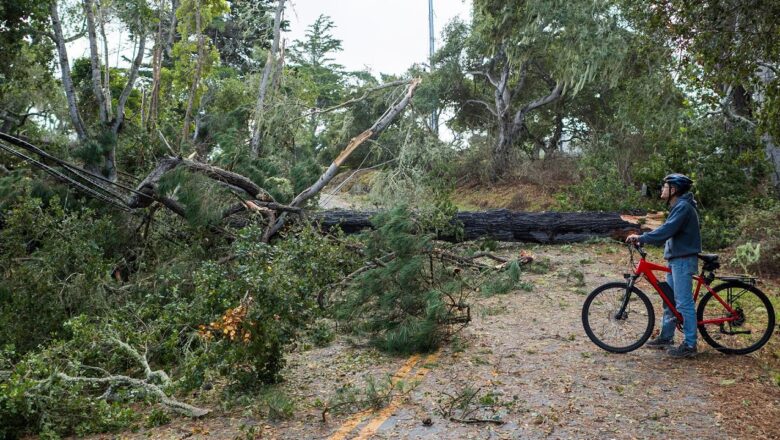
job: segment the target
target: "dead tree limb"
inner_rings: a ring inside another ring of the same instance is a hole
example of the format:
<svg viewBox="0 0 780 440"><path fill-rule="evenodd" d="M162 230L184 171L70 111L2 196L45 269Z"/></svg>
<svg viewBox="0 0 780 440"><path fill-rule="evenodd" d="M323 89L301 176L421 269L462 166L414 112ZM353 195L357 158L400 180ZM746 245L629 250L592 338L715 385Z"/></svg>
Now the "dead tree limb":
<svg viewBox="0 0 780 440"><path fill-rule="evenodd" d="M169 397L165 393L160 387L152 383L139 379L121 375L112 375L104 377L92 377L70 376L64 373L58 373L56 376L63 381L73 383L83 383L114 386L125 386L142 389L159 398L161 403L167 408L174 412L190 417L198 418L209 414L210 410L199 408L185 403Z"/></svg>
<svg viewBox="0 0 780 440"><path fill-rule="evenodd" d="M151 370L145 354L141 354L133 347L117 338L111 337L109 341L117 346L143 368L145 378L141 379L123 375L110 375L98 377L71 376L61 372L55 375L62 381L70 383L84 383L98 385L106 385L110 388L124 386L141 389L157 397L164 406L174 412L190 417L202 417L208 414L210 410L196 407L177 400L168 396L162 389L170 384L170 378L163 370ZM104 369L96 369L106 373Z"/></svg>
<svg viewBox="0 0 780 440"><path fill-rule="evenodd" d="M289 206L299 207L322 190L322 189L337 173L339 168L354 151L363 143L369 139L374 139L401 113L411 100L417 87L421 81L419 77L410 82L405 95L394 105L387 110L372 126L352 139L345 148L314 184L296 196ZM272 228L270 234L272 236L278 232L285 224L286 216L283 212Z"/></svg>

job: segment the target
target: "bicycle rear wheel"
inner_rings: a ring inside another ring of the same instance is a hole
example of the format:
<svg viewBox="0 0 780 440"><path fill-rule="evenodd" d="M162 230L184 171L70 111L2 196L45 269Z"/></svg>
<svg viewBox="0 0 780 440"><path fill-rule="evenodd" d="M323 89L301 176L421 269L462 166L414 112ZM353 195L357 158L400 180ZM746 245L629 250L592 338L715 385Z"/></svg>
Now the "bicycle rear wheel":
<svg viewBox="0 0 780 440"><path fill-rule="evenodd" d="M616 316L620 309L627 291L627 283L615 282L600 286L590 293L583 304L582 315L582 320L585 331L591 341L604 350L615 353L626 353L642 346L651 335L654 324L654 312L651 302L643 292L634 286L631 290L628 304L621 316Z"/></svg>
<svg viewBox="0 0 780 440"><path fill-rule="evenodd" d="M704 340L715 349L727 354L746 354L758 350L770 339L775 325L775 314L771 303L764 293L756 287L739 282L731 281L717 286L713 289L722 300L738 313L738 318L734 321L712 324L699 324L698 328ZM731 317L730 312L708 291L700 301L697 311L697 320L700 321Z"/></svg>

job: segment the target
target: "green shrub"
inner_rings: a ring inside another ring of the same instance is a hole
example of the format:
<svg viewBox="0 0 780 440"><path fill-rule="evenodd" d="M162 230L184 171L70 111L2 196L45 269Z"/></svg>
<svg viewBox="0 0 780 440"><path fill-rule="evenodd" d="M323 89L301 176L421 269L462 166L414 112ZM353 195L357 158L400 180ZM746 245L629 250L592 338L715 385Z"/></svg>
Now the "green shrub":
<svg viewBox="0 0 780 440"><path fill-rule="evenodd" d="M310 228L303 228L272 246L262 242L262 228L249 227L240 231L231 249L236 258L229 264L206 262L194 275L195 289L192 302L188 310L190 321L200 320L203 345L197 359L199 375L204 374L204 368L213 367L243 389L277 381L284 362L284 349L298 338L317 315L316 293L330 284L338 281L352 269L353 263L346 248L326 238Z"/></svg>
<svg viewBox="0 0 780 440"><path fill-rule="evenodd" d="M336 329L332 322L326 319L317 319L311 327L309 331L309 337L312 343L317 346L322 347L329 345L335 338L336 334Z"/></svg>
<svg viewBox="0 0 780 440"><path fill-rule="evenodd" d="M625 183L614 167L602 166L598 168L587 168L583 171L584 176L579 182L567 187L565 191L556 195L561 210L576 211L628 211L638 209L646 205L641 193L631 185Z"/></svg>
<svg viewBox="0 0 780 440"><path fill-rule="evenodd" d="M367 256L374 261L382 261L376 267L361 274L349 289L344 300L336 306L335 316L349 329L369 335L373 343L383 350L406 353L431 351L438 347L446 335L446 326L453 313L452 306L463 306L462 301L454 304L450 299L463 297L464 286L459 276L431 254L432 245L432 235L423 233L420 226L406 207L401 206L377 216L372 220L377 228L367 234Z"/></svg>
<svg viewBox="0 0 780 440"><path fill-rule="evenodd" d="M741 246L747 252L749 247L754 250L755 256L743 258L741 262L745 270L749 270L764 274L780 274L780 205L776 205L766 209L754 208L744 213L738 224L737 257Z"/></svg>
<svg viewBox="0 0 780 440"><path fill-rule="evenodd" d="M24 353L51 338L60 335L65 320L86 312L97 315L105 313L120 299L110 295L109 289L115 284L110 274L115 266L109 258L112 249L123 234L107 217L100 217L90 210L67 212L61 206L59 198L54 196L46 206L38 199L28 198L6 213L4 226L0 233L0 323L0 345L13 344L19 353Z"/></svg>

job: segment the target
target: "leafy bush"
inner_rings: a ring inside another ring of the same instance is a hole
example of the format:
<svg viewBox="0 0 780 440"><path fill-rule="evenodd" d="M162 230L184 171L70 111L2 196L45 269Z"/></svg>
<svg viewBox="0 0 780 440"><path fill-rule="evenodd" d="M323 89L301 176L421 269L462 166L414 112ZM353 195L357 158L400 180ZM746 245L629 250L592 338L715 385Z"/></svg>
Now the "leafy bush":
<svg viewBox="0 0 780 440"><path fill-rule="evenodd" d="M204 368L213 367L243 388L276 382L284 363L284 351L317 316L316 293L326 286L341 279L353 265L346 249L309 228L305 228L271 246L262 242L262 229L250 227L240 231L231 248L235 258L229 265L206 261L194 276L195 291L189 310L190 316L202 320L200 333L203 345L195 360L201 372Z"/></svg>
<svg viewBox="0 0 780 440"><path fill-rule="evenodd" d="M108 257L122 234L107 217L98 217L95 212L86 209L75 212L66 212L55 195L45 206L40 199L29 198L17 204L5 217L5 226L0 232L0 323L0 345L13 344L19 352L23 353L60 334L64 321L83 313L100 314L110 309L117 299L109 293L114 284L111 274L115 265Z"/></svg>
<svg viewBox="0 0 780 440"><path fill-rule="evenodd" d="M584 176L579 182L570 186L556 196L561 210L574 211L584 210L589 211L631 211L642 207L646 204L640 192L631 185L625 183L618 173L616 168L604 165L598 168L588 168L583 170Z"/></svg>
<svg viewBox="0 0 780 440"><path fill-rule="evenodd" d="M755 208L744 214L738 225L739 235L736 242L739 244L737 251L743 246L745 250L754 249L755 257L744 258L744 268L763 274L780 274L780 204L766 209Z"/></svg>

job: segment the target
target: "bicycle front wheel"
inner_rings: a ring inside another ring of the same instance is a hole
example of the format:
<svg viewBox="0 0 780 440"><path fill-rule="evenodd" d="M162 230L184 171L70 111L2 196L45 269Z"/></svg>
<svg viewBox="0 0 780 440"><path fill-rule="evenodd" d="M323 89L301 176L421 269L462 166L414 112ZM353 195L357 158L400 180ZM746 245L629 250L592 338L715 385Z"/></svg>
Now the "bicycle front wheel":
<svg viewBox="0 0 780 440"><path fill-rule="evenodd" d="M771 303L764 293L756 287L739 282L727 282L717 286L713 289L716 294L736 312L736 319L731 321L718 323L702 324L703 321L729 318L733 315L708 291L701 300L697 310L698 328L703 339L710 345L719 351L728 354L746 354L758 350L770 339L775 325L775 314Z"/></svg>
<svg viewBox="0 0 780 440"><path fill-rule="evenodd" d="M618 314L628 291L627 283L616 282L602 285L589 294L583 305L582 314L582 320L585 331L591 341L604 350L615 353L624 353L632 351L642 346L651 335L654 324L654 312L651 302L643 292L634 286L631 289L628 304L622 314Z"/></svg>

